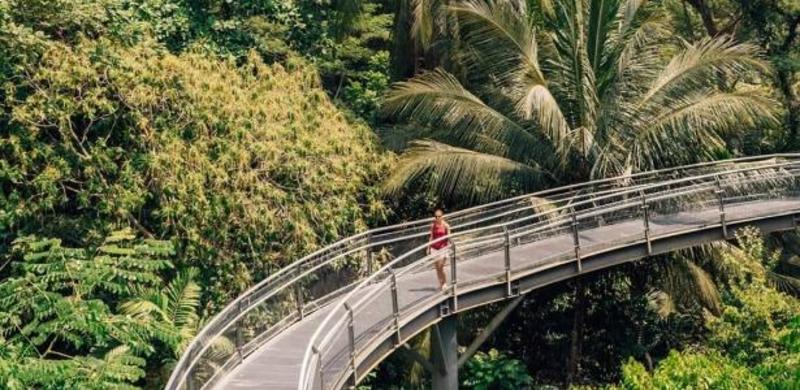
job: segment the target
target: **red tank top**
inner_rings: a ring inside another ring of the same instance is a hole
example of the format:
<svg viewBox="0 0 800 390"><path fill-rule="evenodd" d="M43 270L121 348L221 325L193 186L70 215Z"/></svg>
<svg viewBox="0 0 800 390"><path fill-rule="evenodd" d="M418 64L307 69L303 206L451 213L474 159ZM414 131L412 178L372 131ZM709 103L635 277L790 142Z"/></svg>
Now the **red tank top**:
<svg viewBox="0 0 800 390"><path fill-rule="evenodd" d="M431 229L432 241L447 235L447 227L443 224L439 224L433 223ZM431 248L436 249L442 249L448 245L448 240L442 240L431 244Z"/></svg>

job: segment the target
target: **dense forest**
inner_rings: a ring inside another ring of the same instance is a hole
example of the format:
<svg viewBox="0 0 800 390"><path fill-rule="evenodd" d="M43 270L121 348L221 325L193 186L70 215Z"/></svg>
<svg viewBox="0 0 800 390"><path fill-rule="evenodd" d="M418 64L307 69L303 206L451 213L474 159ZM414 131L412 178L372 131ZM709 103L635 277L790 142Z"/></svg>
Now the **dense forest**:
<svg viewBox="0 0 800 390"><path fill-rule="evenodd" d="M299 257L367 228L429 216L436 206L449 211L546 188L689 163L800 150L800 0L0 0L0 389L162 388L178 358L204 323L241 292ZM530 293L459 374L463 388L800 389L800 234L745 231L727 242L641 260ZM393 355L369 375L361 388L428 388L430 379L414 361ZM469 341L501 307L497 304L460 315L460 336ZM427 333L409 343L425 356L429 352Z"/></svg>

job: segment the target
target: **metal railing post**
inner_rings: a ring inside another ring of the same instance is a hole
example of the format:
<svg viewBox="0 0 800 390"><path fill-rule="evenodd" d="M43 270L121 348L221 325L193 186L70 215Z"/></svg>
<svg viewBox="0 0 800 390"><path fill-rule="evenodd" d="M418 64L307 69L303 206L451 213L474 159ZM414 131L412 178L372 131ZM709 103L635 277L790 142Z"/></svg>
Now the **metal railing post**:
<svg viewBox="0 0 800 390"><path fill-rule="evenodd" d="M577 218L574 208L570 208L571 218L571 224L572 228L574 245L575 253L577 264L578 272L580 273L582 272L581 253L579 232Z"/></svg>
<svg viewBox="0 0 800 390"><path fill-rule="evenodd" d="M367 243L366 256L367 266L366 264L367 271L367 275L371 275L373 271L373 253L372 248L368 245L370 245L372 239L372 235L368 233L366 243Z"/></svg>
<svg viewBox="0 0 800 390"><path fill-rule="evenodd" d="M350 353L350 363L352 371L352 385L353 387L357 386L357 371L356 360L355 341L354 318L354 314L352 309L348 303L344 301L344 306L348 314L348 330Z"/></svg>
<svg viewBox="0 0 800 390"><path fill-rule="evenodd" d="M646 196L644 191L640 191L641 197L641 207L643 215L644 225L644 234L646 242L647 248L647 254L650 255L652 254L652 247L650 235L649 207Z"/></svg>
<svg viewBox="0 0 800 390"><path fill-rule="evenodd" d="M323 364L321 351L319 349L316 345L312 345L311 349L313 354L317 355L317 375L320 385L320 390L325 388L324 384L323 371Z"/></svg>
<svg viewBox="0 0 800 390"><path fill-rule="evenodd" d="M400 345L402 340L401 339L399 323L399 304L398 299L397 280L395 272L390 267L389 271L390 275L390 284L392 305L393 315L393 324L395 335L395 341L396 345Z"/></svg>
<svg viewBox="0 0 800 390"><path fill-rule="evenodd" d="M506 288L507 296L512 296L511 279L511 270L510 247L510 235L507 226L504 226L504 254L505 270Z"/></svg>
<svg viewBox="0 0 800 390"><path fill-rule="evenodd" d="M373 253L371 249L372 248L367 248L366 252L367 270L367 275L371 275L373 272Z"/></svg>
<svg viewBox="0 0 800 390"><path fill-rule="evenodd" d="M456 245L451 242L452 251L451 254L451 290L453 302L453 313L457 312L458 308L457 301L457 276Z"/></svg>
<svg viewBox="0 0 800 390"><path fill-rule="evenodd" d="M717 195L719 207L720 221L722 229L723 238L728 239L727 225L726 218L726 214L724 204L724 192L719 175L716 175L716 181L717 189L714 191Z"/></svg>
<svg viewBox="0 0 800 390"><path fill-rule="evenodd" d="M596 199L596 196L594 192L596 191L595 186L593 186L591 195L589 196L591 201L592 208L597 208L598 206ZM605 225L605 219L602 214L598 214L597 216L598 226L601 227Z"/></svg>
<svg viewBox="0 0 800 390"><path fill-rule="evenodd" d="M300 321L304 318L304 312L303 308L304 304L303 299L302 292L300 284L300 280L299 278L302 273L302 269L298 266L297 270L298 278L294 284L294 292L296 303L296 307Z"/></svg>
<svg viewBox="0 0 800 390"><path fill-rule="evenodd" d="M244 357L242 352L243 340L243 335L242 331L241 326L237 326L235 332L234 342L238 358L239 364L243 363L242 362ZM242 301L237 302L237 310L240 315L242 312Z"/></svg>
<svg viewBox="0 0 800 390"><path fill-rule="evenodd" d="M185 381L187 390L197 390L198 388L197 384L196 383L192 377L192 372L195 370L192 368L187 372Z"/></svg>

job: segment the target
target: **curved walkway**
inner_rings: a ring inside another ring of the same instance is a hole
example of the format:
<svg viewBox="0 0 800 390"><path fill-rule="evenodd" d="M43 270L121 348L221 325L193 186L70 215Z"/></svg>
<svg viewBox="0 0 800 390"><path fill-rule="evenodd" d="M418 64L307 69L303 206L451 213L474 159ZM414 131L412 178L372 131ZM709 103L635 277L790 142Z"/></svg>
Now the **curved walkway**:
<svg viewBox="0 0 800 390"><path fill-rule="evenodd" d="M455 214L456 228L452 238L447 292L438 291L430 257L425 255L425 238L428 221L410 223L397 231L371 232L363 245L343 245L336 255L288 272L292 278L262 295L246 294L248 300L239 300L228 318L224 313L211 322L224 324L219 331L202 333L179 364L167 388L227 388L312 389L339 388L358 380L407 339L450 314L511 297L571 277L643 257L731 237L735 229L752 224L766 231L793 229L800 211L799 161L792 154L680 168L661 173L596 182L590 188L577 186L552 192L552 196L530 196L483 209L476 213Z"/></svg>

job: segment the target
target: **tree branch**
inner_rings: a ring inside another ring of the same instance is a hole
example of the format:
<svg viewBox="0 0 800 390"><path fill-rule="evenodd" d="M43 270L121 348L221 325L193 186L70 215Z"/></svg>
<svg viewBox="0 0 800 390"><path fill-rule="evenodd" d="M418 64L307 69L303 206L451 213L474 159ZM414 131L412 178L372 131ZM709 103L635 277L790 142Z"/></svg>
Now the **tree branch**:
<svg viewBox="0 0 800 390"><path fill-rule="evenodd" d="M719 33L711 9L707 5L704 0L687 0L688 3L699 13L702 20L703 24L707 31L709 36L716 37Z"/></svg>

